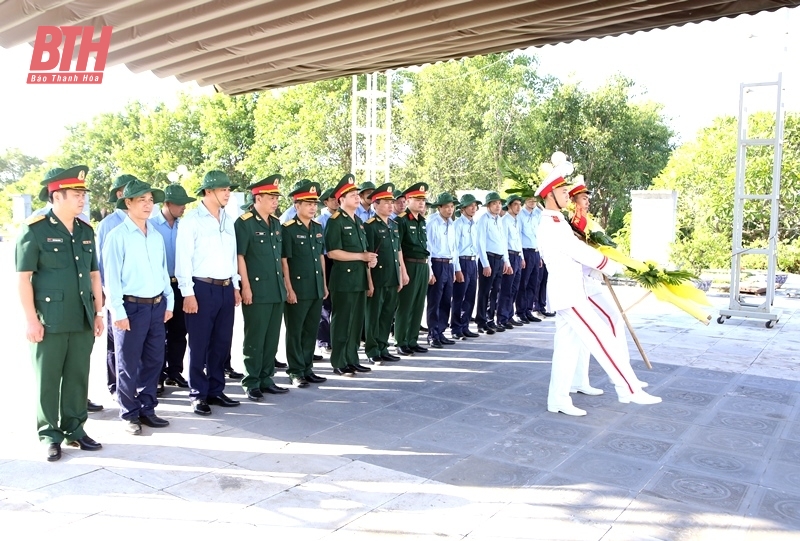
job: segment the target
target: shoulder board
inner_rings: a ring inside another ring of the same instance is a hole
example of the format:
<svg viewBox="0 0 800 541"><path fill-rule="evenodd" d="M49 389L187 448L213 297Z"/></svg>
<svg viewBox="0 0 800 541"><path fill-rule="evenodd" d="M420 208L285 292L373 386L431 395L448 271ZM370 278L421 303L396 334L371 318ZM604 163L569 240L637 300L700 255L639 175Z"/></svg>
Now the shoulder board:
<svg viewBox="0 0 800 541"><path fill-rule="evenodd" d="M369 224L372 223L376 221L376 219L377 218L373 217L366 221L368 222L365 223Z"/></svg>
<svg viewBox="0 0 800 541"><path fill-rule="evenodd" d="M337 210L331 215L331 219L337 219L340 215L340 211Z"/></svg>
<svg viewBox="0 0 800 541"><path fill-rule="evenodd" d="M404 211L396 217L401 218L402 218L406 216L407 215L407 211Z"/></svg>
<svg viewBox="0 0 800 541"><path fill-rule="evenodd" d="M83 218L83 215L78 215L77 219L81 221L84 224L90 227L91 227L91 225L89 221Z"/></svg>
<svg viewBox="0 0 800 541"><path fill-rule="evenodd" d="M251 212L247 212L243 214L239 217L243 220L247 220L253 217L253 213Z"/></svg>
<svg viewBox="0 0 800 541"><path fill-rule="evenodd" d="M287 227L293 225L296 221L294 218L283 223L283 227Z"/></svg>
<svg viewBox="0 0 800 541"><path fill-rule="evenodd" d="M39 214L39 215L32 216L27 219L25 223L28 225L32 225L33 224L41 221L45 219L47 215L43 214Z"/></svg>

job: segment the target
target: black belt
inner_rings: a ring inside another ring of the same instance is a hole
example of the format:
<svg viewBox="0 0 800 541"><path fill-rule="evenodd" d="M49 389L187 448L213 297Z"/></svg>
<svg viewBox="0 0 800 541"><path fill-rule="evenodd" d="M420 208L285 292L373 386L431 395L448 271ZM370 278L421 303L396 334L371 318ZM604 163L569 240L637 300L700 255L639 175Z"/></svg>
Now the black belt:
<svg viewBox="0 0 800 541"><path fill-rule="evenodd" d="M448 258L431 258L432 263L433 262L448 263L448 264L452 262L452 259Z"/></svg>
<svg viewBox="0 0 800 541"><path fill-rule="evenodd" d="M139 297L128 295L123 295L123 300L134 303L143 304L153 304L151 305L159 304L164 296L160 295L151 298Z"/></svg>
<svg viewBox="0 0 800 541"><path fill-rule="evenodd" d="M476 256L460 256L459 259L462 260L476 261Z"/></svg>
<svg viewBox="0 0 800 541"><path fill-rule="evenodd" d="M170 282L173 283L177 283L178 281L176 277L170 277Z"/></svg>
<svg viewBox="0 0 800 541"><path fill-rule="evenodd" d="M503 257L502 255L493 253L487 252L487 256L490 258L498 259L502 259Z"/></svg>
<svg viewBox="0 0 800 541"><path fill-rule="evenodd" d="M510 250L507 252L511 255L519 256L521 252L517 251Z"/></svg>
<svg viewBox="0 0 800 541"><path fill-rule="evenodd" d="M214 285L221 286L226 286L230 285L231 281L230 279L222 279L224 280L201 277L192 277L196 280Z"/></svg>
<svg viewBox="0 0 800 541"><path fill-rule="evenodd" d="M538 252L538 249L536 248L523 248L523 252L528 251Z"/></svg>
<svg viewBox="0 0 800 541"><path fill-rule="evenodd" d="M427 264L427 259L420 259L414 258L404 257L404 261L406 262L415 263Z"/></svg>

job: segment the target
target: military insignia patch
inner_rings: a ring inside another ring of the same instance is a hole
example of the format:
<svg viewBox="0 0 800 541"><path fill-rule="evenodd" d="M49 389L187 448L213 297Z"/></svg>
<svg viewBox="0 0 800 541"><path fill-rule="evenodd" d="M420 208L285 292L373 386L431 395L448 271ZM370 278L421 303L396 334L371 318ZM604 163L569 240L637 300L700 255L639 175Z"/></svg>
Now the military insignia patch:
<svg viewBox="0 0 800 541"><path fill-rule="evenodd" d="M561 221L560 220L559 217L554 215L555 216L552 216L553 221L557 223Z"/></svg>

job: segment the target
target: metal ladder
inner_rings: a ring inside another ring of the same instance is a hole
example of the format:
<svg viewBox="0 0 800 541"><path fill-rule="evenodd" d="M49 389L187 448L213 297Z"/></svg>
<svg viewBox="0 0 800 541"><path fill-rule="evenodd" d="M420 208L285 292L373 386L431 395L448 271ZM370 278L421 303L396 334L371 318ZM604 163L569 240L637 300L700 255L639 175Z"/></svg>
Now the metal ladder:
<svg viewBox="0 0 800 541"><path fill-rule="evenodd" d="M772 328L780 318L782 311L773 308L776 280L778 223L784 119L782 95L782 74L778 73L777 81L758 83L741 83L740 90L734 206L732 257L729 302L729 308L720 310L717 322L721 324L731 317L766 319L766 328ZM745 104L747 94L762 87L775 87L777 97L775 111L774 138L750 138L748 134L749 111ZM745 248L742 243L745 203L749 200L761 200L770 202L770 222L768 243L766 248ZM763 303L747 302L740 293L741 259L744 254L762 254L767 256L767 273L766 296ZM771 193L765 194L746 194L747 150L751 147L766 147L773 146L773 164Z"/></svg>

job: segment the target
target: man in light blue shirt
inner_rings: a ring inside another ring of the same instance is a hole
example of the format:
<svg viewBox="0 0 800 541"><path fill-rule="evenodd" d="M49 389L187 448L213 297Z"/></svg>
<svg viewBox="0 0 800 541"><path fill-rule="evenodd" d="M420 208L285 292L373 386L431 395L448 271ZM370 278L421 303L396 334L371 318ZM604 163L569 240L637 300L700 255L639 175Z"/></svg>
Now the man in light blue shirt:
<svg viewBox="0 0 800 541"><path fill-rule="evenodd" d="M188 196L183 188L176 183L165 187L165 199L160 212L149 221L161 235L165 243L167 267L174 299L173 317L166 323L166 339L165 360L159 383L161 389L164 384L176 386L180 388L188 388L188 383L182 374L184 366L183 361L187 346L185 319L183 309L183 297L180 291L175 273L175 254L178 230L180 219L184 215L186 204L197 200Z"/></svg>
<svg viewBox="0 0 800 541"><path fill-rule="evenodd" d="M427 311L428 343L435 348L441 348L445 345L451 345L456 343L445 337L443 333L448 324L452 299L452 294L454 279L454 267L453 262L456 257L456 235L452 216L454 212L456 200L448 193L442 193L430 206L439 210L426 220L427 238L427 249L430 253L430 275L427 296Z"/></svg>
<svg viewBox="0 0 800 541"><path fill-rule="evenodd" d="M106 238L111 231L122 223L127 216L127 210L118 208L114 212L103 218L99 224L97 230L98 265L102 284L104 289L104 296L108 296L105 292L103 253ZM113 326L110 309L107 314L107 338L106 349L107 387L112 396L116 391L116 365ZM137 178L132 175L122 174L115 179L110 190L108 202L116 204L121 196L127 183Z"/></svg>
<svg viewBox="0 0 800 541"><path fill-rule="evenodd" d="M359 186L358 191L360 199L360 203L356 209L355 214L357 216L365 223L371 218L375 216L376 214L371 204L372 203L371 198L372 194L375 190L375 184L369 181L365 181Z"/></svg>
<svg viewBox="0 0 800 541"><path fill-rule="evenodd" d="M485 198L486 213L478 221L477 227L478 263L478 303L475 320L480 333L492 334L505 331L505 327L498 327L494 320L494 311L490 306L490 299L493 295L496 297L501 285L501 276L512 272L509 260L507 234L504 224L500 216L500 211L504 201L497 192L489 192Z"/></svg>
<svg viewBox="0 0 800 541"><path fill-rule="evenodd" d="M390 219L395 220L397 216L406 210L406 199L403 195L403 192L400 190L394 190L393 195L394 195L393 210L389 217Z"/></svg>
<svg viewBox="0 0 800 541"><path fill-rule="evenodd" d="M540 318L535 316L534 312L544 310L544 302L540 306L537 300L545 288L540 288L542 269L542 263L538 248L536 233L541 217L541 210L537 204L536 198L529 196L525 201L518 217L521 227L521 233L523 256L525 264L522 273L516 300L516 315L522 321L541 322Z"/></svg>
<svg viewBox="0 0 800 541"><path fill-rule="evenodd" d="M472 194L465 194L461 199L458 206L461 215L454 223L456 242L456 256L454 262L455 280L453 286L453 297L450 321L451 332L453 339L464 340L468 338L475 338L479 335L469 330L469 323L474 308L478 277L477 256L477 225L474 221L474 217L480 203Z"/></svg>
<svg viewBox="0 0 800 541"><path fill-rule="evenodd" d="M122 224L109 233L103 256L106 273L107 301L113 322L117 371L117 397L120 408L120 417L125 423L125 431L133 435L141 434L143 424L155 428L165 427L170 423L156 415L158 380L164 364L165 322L171 318L174 300L168 271L163 238L148 221L154 203L164 201L164 191L152 189L148 184L135 179L128 182L116 208L127 208L128 215Z"/></svg>
<svg viewBox="0 0 800 541"><path fill-rule="evenodd" d="M502 219L506 227L507 235L509 262L513 273L503 275L498 302L498 325L510 330L517 326L523 326L523 321L513 319L514 311L514 304L520 284L521 272L525 265L522 255L522 243L520 229L521 225L518 217L522 204L522 198L513 193L506 201L507 212ZM529 323L526 318L524 324Z"/></svg>

